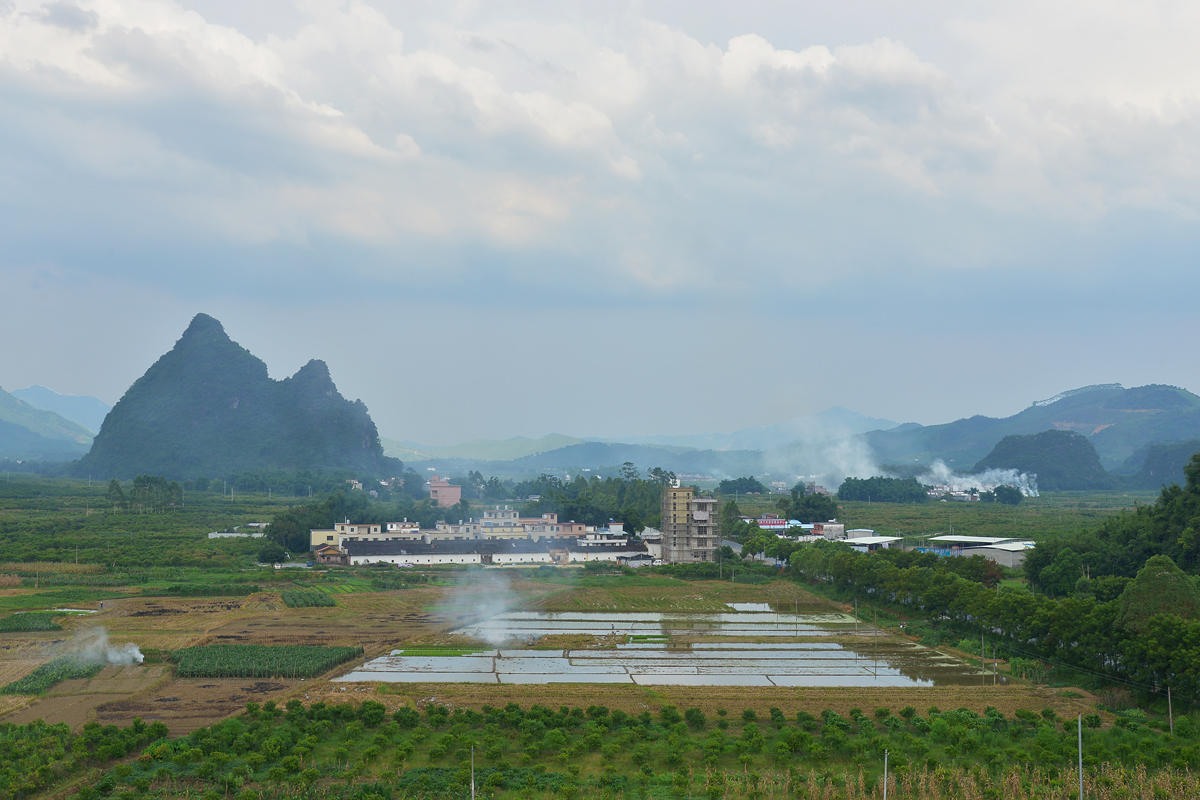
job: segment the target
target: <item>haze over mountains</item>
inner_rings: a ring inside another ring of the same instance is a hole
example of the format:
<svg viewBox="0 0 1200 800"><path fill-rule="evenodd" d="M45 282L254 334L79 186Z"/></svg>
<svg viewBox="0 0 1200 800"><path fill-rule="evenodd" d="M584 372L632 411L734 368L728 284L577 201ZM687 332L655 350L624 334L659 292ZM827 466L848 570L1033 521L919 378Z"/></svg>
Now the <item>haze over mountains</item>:
<svg viewBox="0 0 1200 800"><path fill-rule="evenodd" d="M1114 383L1066 391L1004 419L975 416L940 425L896 424L840 408L770 426L731 433L582 441L551 447L567 437L474 442L449 448L409 448L407 463L450 472L472 469L500 474L611 469L625 461L718 478L752 474L790 482L802 477L815 478L835 487L844 478L895 473L897 467L927 466L939 460L961 473L996 468L1035 472L1040 468L1045 477L1044 490L1110 488L1122 482L1109 473L1124 477L1124 485L1150 488L1182 478L1182 466L1196 449L1188 440L1200 441L1200 397L1177 387L1154 385L1126 389ZM1030 437L1050 431L1078 433L1078 437L1056 436L1013 440L994 452L1008 437ZM497 457L499 452L513 452L508 458Z"/></svg>
<svg viewBox="0 0 1200 800"><path fill-rule="evenodd" d="M24 389L15 390L10 394L38 409L50 411L85 428L93 437L99 430L111 406L95 397L83 396L62 395L44 386L36 385Z"/></svg>
<svg viewBox="0 0 1200 800"><path fill-rule="evenodd" d="M94 398L62 396L40 385L0 395L0 458L61 462L81 459L69 469L76 474L128 477L141 473L181 478L255 470L346 469L381 475L399 473L401 458L409 467L462 475L468 470L509 477L542 473L603 473L631 461L643 470L656 466L682 474L718 478L754 475L780 481L817 480L834 489L846 477L915 473L939 461L958 474L1002 469L1039 474L1042 490L1156 486L1182 478L1182 466L1200 446L1200 397L1178 387L1151 385L1127 389L1114 383L1069 390L1004 419L975 416L939 425L899 424L836 406L814 415L730 433L591 439L555 433L538 439L477 440L447 447L432 447L380 438L364 404L341 397L324 362L313 360L285 381L270 380L265 363L232 341L217 320L199 313L175 345L141 376L111 410ZM98 425L96 436L80 421Z"/></svg>

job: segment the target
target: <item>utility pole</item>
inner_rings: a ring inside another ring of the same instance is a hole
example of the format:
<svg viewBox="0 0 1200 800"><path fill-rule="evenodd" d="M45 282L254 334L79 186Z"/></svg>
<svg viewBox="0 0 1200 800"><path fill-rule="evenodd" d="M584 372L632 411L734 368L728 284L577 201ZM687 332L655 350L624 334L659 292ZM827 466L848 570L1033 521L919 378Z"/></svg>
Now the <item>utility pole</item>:
<svg viewBox="0 0 1200 800"><path fill-rule="evenodd" d="M1082 714L1078 714L1078 758L1079 780L1079 800L1083 800L1084 795L1083 782L1082 740Z"/></svg>
<svg viewBox="0 0 1200 800"><path fill-rule="evenodd" d="M475 770L474 753L475 749L472 745L471 752L471 796L472 800L475 800Z"/></svg>
<svg viewBox="0 0 1200 800"><path fill-rule="evenodd" d="M888 780L888 750L885 749L884 771L883 784L883 800L887 800Z"/></svg>

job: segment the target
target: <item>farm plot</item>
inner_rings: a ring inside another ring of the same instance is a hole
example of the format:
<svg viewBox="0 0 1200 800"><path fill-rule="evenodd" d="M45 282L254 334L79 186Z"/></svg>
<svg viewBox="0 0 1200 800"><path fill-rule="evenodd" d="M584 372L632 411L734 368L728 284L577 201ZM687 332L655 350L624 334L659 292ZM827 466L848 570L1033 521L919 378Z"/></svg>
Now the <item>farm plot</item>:
<svg viewBox="0 0 1200 800"><path fill-rule="evenodd" d="M165 669L160 665L148 666L104 666L94 677L68 679L51 686L45 694L5 718L5 723L26 724L36 719L42 719L51 724L64 723L76 728L84 724L95 707L113 700L132 696L148 689L164 679Z"/></svg>
<svg viewBox="0 0 1200 800"><path fill-rule="evenodd" d="M362 647L231 645L209 645L188 648L172 653L172 659L177 663L177 674L182 677L258 678L310 678L362 654Z"/></svg>
<svg viewBox="0 0 1200 800"><path fill-rule="evenodd" d="M62 627L54 623L53 619L57 615L53 612L46 613L34 612L21 612L0 620L0 632L56 631L61 631Z"/></svg>
<svg viewBox="0 0 1200 800"><path fill-rule="evenodd" d="M280 593L284 604L290 608L336 607L336 603L330 595L322 591L304 590L286 590Z"/></svg>
<svg viewBox="0 0 1200 800"><path fill-rule="evenodd" d="M198 728L209 726L222 719L245 710L246 703L273 700L282 704L283 698L299 687L308 685L295 680L213 679L174 679L143 693L128 698L108 700L95 708L96 718L101 724L127 726L137 717L148 723L160 721L167 725L172 736L184 735Z"/></svg>
<svg viewBox="0 0 1200 800"><path fill-rule="evenodd" d="M101 671L105 665L97 661L84 659L73 655L60 657L40 666L27 676L0 688L0 693L9 694L43 694L52 686L62 681L83 678L89 678Z"/></svg>
<svg viewBox="0 0 1200 800"><path fill-rule="evenodd" d="M717 581L684 581L664 576L644 579L636 585L624 585L614 580L604 584L561 590L549 596L533 601L528 607L544 611L684 611L691 612L724 611L730 603L749 602L765 603L797 612L828 606L828 602L805 591L794 583L777 580L765 585L749 586Z"/></svg>

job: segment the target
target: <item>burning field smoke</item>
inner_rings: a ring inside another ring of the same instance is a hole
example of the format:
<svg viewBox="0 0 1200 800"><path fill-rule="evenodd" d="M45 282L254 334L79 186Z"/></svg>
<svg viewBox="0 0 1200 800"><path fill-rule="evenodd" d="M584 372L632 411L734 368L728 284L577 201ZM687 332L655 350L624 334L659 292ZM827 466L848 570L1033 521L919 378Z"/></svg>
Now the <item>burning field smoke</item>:
<svg viewBox="0 0 1200 800"><path fill-rule="evenodd" d="M92 628L78 634L72 642L72 648L82 660L112 665L129 665L143 663L144 657L137 645L130 643L117 646L110 644L105 628Z"/></svg>
<svg viewBox="0 0 1200 800"><path fill-rule="evenodd" d="M452 593L448 604L471 609L478 620L477 627L468 627L463 632L485 641L494 646L499 646L513 639L515 635L505 620L495 618L519 603L519 598L511 589L509 576L500 570L488 570L480 572L472 572L462 576Z"/></svg>
<svg viewBox="0 0 1200 800"><path fill-rule="evenodd" d="M916 478L920 484L931 486L944 486L950 491L966 491L972 489L980 491L989 491L1000 485L1010 485L1019 490L1026 497L1038 497L1037 475L1032 473L1019 473L1014 469L1001 470L993 469L977 474L963 474L955 472L939 459L934 461L928 472Z"/></svg>

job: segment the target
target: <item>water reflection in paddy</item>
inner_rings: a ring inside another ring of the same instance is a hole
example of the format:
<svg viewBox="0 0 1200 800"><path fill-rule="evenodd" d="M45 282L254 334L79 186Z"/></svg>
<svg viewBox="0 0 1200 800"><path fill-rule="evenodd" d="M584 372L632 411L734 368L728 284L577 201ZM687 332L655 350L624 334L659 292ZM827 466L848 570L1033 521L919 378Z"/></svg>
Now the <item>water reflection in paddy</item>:
<svg viewBox="0 0 1200 800"><path fill-rule="evenodd" d="M991 682L961 662L909 642L888 637L880 641L861 637L852 643L803 641L810 636L834 636L854 628L854 619L821 605L816 613L791 614L759 604L736 604L729 613L589 612L510 612L454 631L463 635L495 641L529 641L552 634L618 635L629 640L614 647L586 649L492 649L461 655L404 654L402 650L370 661L339 681L533 683L627 683L647 685L844 686L926 686ZM703 642L705 636L760 639L789 637L800 641L754 642ZM688 641L669 640L673 637L687 637ZM643 636L658 641L638 641Z"/></svg>

